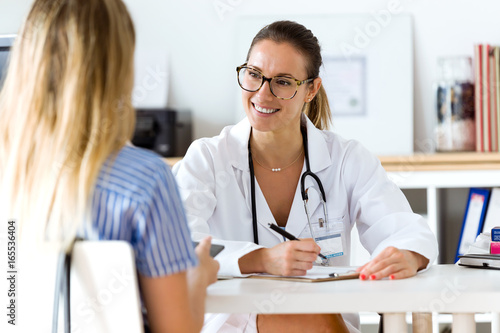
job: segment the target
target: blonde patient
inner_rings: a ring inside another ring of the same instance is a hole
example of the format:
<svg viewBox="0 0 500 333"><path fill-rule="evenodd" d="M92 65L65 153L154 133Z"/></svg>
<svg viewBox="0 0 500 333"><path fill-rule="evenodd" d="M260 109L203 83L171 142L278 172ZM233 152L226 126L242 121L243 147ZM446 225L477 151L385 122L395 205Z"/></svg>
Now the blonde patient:
<svg viewBox="0 0 500 333"><path fill-rule="evenodd" d="M219 264L209 256L210 239L204 239L194 252L182 204L170 169L153 153L128 145L135 127L135 113L131 103L135 39L134 25L122 0L36 0L16 40L4 86L0 94L0 159L1 215L19 220L20 247L35 249L47 242L56 242L64 251L77 236L92 240L124 240L130 242L134 250L143 302L147 312L148 329L154 332L199 332L203 324L204 306L207 286L215 281Z"/></svg>

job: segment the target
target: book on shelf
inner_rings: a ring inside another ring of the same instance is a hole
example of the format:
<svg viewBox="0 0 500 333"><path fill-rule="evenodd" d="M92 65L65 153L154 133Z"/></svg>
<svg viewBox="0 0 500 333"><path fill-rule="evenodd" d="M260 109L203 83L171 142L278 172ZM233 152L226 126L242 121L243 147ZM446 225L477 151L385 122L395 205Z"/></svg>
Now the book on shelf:
<svg viewBox="0 0 500 333"><path fill-rule="evenodd" d="M490 194L490 189L470 188L469 193L468 200L463 220L461 233L459 239L456 254L455 262L459 260L459 256L464 255L468 250L470 245L471 245L475 242L476 238L483 229L483 225Z"/></svg>
<svg viewBox="0 0 500 333"><path fill-rule="evenodd" d="M483 128L482 109L482 105L483 99L479 97L482 96L482 45L478 44L474 46L474 62L475 76L474 80L475 86L475 110L476 132L476 151L480 152L484 151L483 136Z"/></svg>
<svg viewBox="0 0 500 333"><path fill-rule="evenodd" d="M482 102L483 107L482 111L483 117L483 132L484 152L491 152L491 123L490 100L490 69L489 71L490 65L489 57L490 49L490 45L486 43L483 47L482 57L483 55L482 64L482 80L483 92L482 96L483 104Z"/></svg>
<svg viewBox="0 0 500 333"><path fill-rule="evenodd" d="M500 151L500 46L496 46L493 51L494 67L494 73L495 79L491 86L492 86L492 94L494 97L494 101L496 116L496 122L497 144L497 151Z"/></svg>
<svg viewBox="0 0 500 333"><path fill-rule="evenodd" d="M500 188L493 188L491 191L490 197L486 213L484 224L482 229L482 233L490 233L492 228L497 227L495 226L500 226Z"/></svg>
<svg viewBox="0 0 500 333"><path fill-rule="evenodd" d="M490 147L492 152L499 152L498 145L498 115L496 101L496 90L497 82L496 71L497 65L495 57L495 50L499 48L495 46L490 46L489 59L489 103L490 125Z"/></svg>
<svg viewBox="0 0 500 333"><path fill-rule="evenodd" d="M475 76L474 80L475 86L475 101L474 105L475 109L476 133L476 151L481 152L500 152L500 47L488 44L478 44L474 46L474 66Z"/></svg>

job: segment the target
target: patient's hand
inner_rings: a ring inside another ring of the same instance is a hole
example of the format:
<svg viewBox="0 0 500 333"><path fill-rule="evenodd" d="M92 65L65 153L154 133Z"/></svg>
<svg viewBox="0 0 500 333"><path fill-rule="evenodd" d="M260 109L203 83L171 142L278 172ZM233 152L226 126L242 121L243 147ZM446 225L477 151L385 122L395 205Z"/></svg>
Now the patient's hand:
<svg viewBox="0 0 500 333"><path fill-rule="evenodd" d="M188 270L188 280L194 280L192 279L200 280L206 286L207 286L217 281L217 273L220 267L219 263L210 256L211 237L207 237L201 240L195 249L199 262L198 266Z"/></svg>

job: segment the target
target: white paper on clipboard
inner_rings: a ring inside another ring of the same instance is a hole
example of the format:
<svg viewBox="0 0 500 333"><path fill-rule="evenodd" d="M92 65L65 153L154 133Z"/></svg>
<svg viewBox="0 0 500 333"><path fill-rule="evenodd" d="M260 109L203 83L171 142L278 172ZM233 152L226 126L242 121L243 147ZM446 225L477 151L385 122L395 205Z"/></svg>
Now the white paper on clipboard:
<svg viewBox="0 0 500 333"><path fill-rule="evenodd" d="M329 266L313 266L312 270L307 271L307 274L302 276L286 276L274 275L263 273L251 274L247 277L254 278L260 278L282 280L288 281L307 282L315 282L330 281L348 279L354 279L359 277L359 273L356 273L356 267L348 266L339 267ZM329 275L336 272L337 276L331 276Z"/></svg>

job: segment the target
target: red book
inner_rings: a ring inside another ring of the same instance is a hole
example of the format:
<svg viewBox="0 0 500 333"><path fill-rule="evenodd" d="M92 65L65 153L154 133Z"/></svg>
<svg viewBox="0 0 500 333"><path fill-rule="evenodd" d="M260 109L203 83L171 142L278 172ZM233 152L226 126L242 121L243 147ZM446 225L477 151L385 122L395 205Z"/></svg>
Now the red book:
<svg viewBox="0 0 500 333"><path fill-rule="evenodd" d="M495 100L496 112L497 126L498 140L497 144L500 152L500 47L496 46L494 49L495 76L495 82L494 86L495 88L494 92Z"/></svg>
<svg viewBox="0 0 500 333"><path fill-rule="evenodd" d="M482 82L482 99L483 107L482 111L483 115L483 132L484 152L491 152L491 116L490 85L490 65L489 61L490 45L484 43L482 53L482 75L483 73Z"/></svg>
<svg viewBox="0 0 500 333"><path fill-rule="evenodd" d="M494 53L497 48L496 46L491 46L489 55L490 83L489 89L490 101L490 115L491 123L490 121L491 141L491 151L498 152L498 126L496 98L496 89L497 83L496 70L496 66Z"/></svg>
<svg viewBox="0 0 500 333"><path fill-rule="evenodd" d="M474 57L475 79L475 111L476 133L476 152L484 152L483 135L483 130L482 107L482 45L478 44L474 46Z"/></svg>

